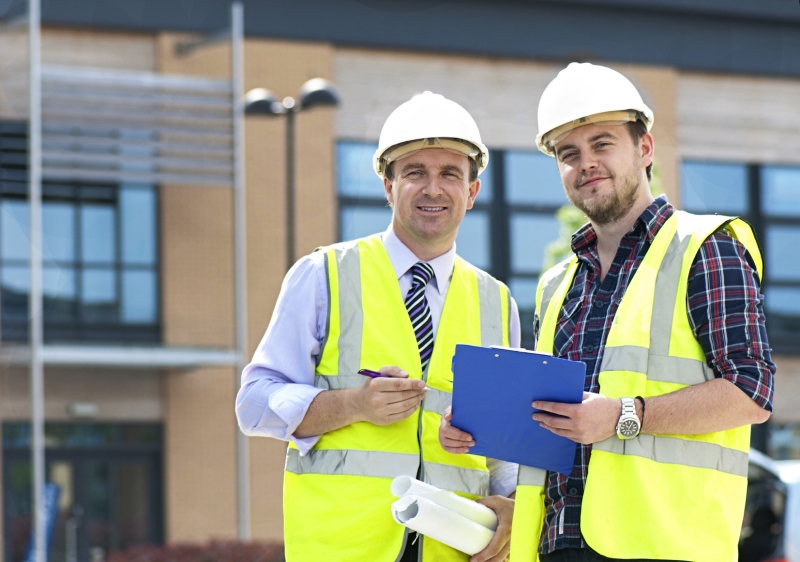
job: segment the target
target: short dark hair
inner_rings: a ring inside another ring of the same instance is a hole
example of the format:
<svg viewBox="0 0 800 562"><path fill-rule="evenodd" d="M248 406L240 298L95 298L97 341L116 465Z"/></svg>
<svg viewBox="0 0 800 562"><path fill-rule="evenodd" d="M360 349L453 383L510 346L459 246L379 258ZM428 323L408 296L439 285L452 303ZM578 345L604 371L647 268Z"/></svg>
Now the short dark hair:
<svg viewBox="0 0 800 562"><path fill-rule="evenodd" d="M627 128L635 146L644 135L648 133L646 125L640 120L627 123ZM652 178L652 170L653 164L652 163L646 167L646 174L649 182Z"/></svg>
<svg viewBox="0 0 800 562"><path fill-rule="evenodd" d="M473 158L468 158L469 162L469 182L471 183L477 180L478 176L478 166L477 161ZM386 178L390 180L390 181L394 179L394 170L393 172L394 161L387 166L384 174Z"/></svg>

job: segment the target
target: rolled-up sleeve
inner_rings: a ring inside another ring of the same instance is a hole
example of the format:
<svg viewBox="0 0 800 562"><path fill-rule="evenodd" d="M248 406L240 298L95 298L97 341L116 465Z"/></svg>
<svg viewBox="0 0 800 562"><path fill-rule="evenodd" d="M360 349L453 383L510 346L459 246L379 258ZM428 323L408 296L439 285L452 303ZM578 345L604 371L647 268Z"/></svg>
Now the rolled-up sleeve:
<svg viewBox="0 0 800 562"><path fill-rule="evenodd" d="M716 233L708 238L701 247L690 271L687 289L687 305L693 330L704 352L707 362L718 378L725 378L742 390L764 409L772 411L774 375L776 369L771 357L765 325L764 301L757 272L751 257L744 246L737 240L724 233Z"/></svg>
<svg viewBox="0 0 800 562"><path fill-rule="evenodd" d="M319 436L300 439L292 435L303 419L311 403L321 390L314 386L314 373L326 329L328 301L324 262L324 255L320 252L303 258L290 270L285 279L268 328L251 361L243 370L241 385L236 401L236 415L242 432L251 436L266 436L293 442L304 455L319 441Z"/></svg>

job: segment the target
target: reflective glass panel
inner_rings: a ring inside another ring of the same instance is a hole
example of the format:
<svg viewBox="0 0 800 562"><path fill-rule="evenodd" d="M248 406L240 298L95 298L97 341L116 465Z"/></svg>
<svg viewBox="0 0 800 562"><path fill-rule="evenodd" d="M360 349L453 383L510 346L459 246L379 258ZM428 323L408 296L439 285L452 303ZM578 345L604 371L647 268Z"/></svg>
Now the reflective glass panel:
<svg viewBox="0 0 800 562"><path fill-rule="evenodd" d="M72 262L75 258L75 210L73 205L68 203L42 203L43 256L45 261Z"/></svg>
<svg viewBox="0 0 800 562"><path fill-rule="evenodd" d="M156 260L156 197L154 188L150 186L123 186L120 190L119 200L122 260L126 264L135 264L154 265Z"/></svg>
<svg viewBox="0 0 800 562"><path fill-rule="evenodd" d="M342 241L352 240L385 231L391 222L392 216L392 212L390 208L368 207L344 207L340 214L341 226L340 224L341 236Z"/></svg>
<svg viewBox="0 0 800 562"><path fill-rule="evenodd" d="M496 153L492 154L490 151L490 156L489 163L482 173L478 176L481 181L481 189L476 200L479 203L490 203L493 196L493 183L492 179L493 169L493 158L498 157Z"/></svg>
<svg viewBox="0 0 800 562"><path fill-rule="evenodd" d="M766 269L771 280L791 281L800 280L800 260L789 258L795 254L800 246L800 226L767 226L766 231Z"/></svg>
<svg viewBox="0 0 800 562"><path fill-rule="evenodd" d="M14 259L23 260L29 260L29 213L27 201L4 200L0 205L0 250L4 260Z"/></svg>
<svg viewBox="0 0 800 562"><path fill-rule="evenodd" d="M87 269L82 272L81 295L83 319L90 322L114 322L117 318L117 294L116 273L114 269Z"/></svg>
<svg viewBox="0 0 800 562"><path fill-rule="evenodd" d="M339 194L344 195L372 199L385 199L383 184L373 169L373 160L374 154L378 147L376 143L341 141L337 143L337 183Z"/></svg>
<svg viewBox="0 0 800 562"><path fill-rule="evenodd" d="M155 273L151 271L122 271L122 294L120 315L123 322L128 323L151 323L156 321L157 307L157 299L156 292L157 286Z"/></svg>
<svg viewBox="0 0 800 562"><path fill-rule="evenodd" d="M555 217L537 214L528 214L514 213L511 218L510 226L511 238L511 264L513 272L528 273L538 273L543 269L546 245L559 238L560 223Z"/></svg>
<svg viewBox="0 0 800 562"><path fill-rule="evenodd" d="M115 223L115 212L113 207L105 205L81 205L81 240L82 262L87 263L113 263L115 259L116 240Z"/></svg>
<svg viewBox="0 0 800 562"><path fill-rule="evenodd" d="M780 216L800 216L800 167L784 167L764 166L761 170L762 208L766 214Z"/></svg>
<svg viewBox="0 0 800 562"><path fill-rule="evenodd" d="M554 159L539 152L527 151L507 151L505 155L506 196L509 203L526 204L534 204L560 206L567 203L558 169Z"/></svg>
<svg viewBox="0 0 800 562"><path fill-rule="evenodd" d="M681 195L683 208L688 211L702 212L738 213L742 214L747 212L747 166L740 164L686 161L682 163L681 174Z"/></svg>
<svg viewBox="0 0 800 562"><path fill-rule="evenodd" d="M765 289L765 307L768 312L776 313L781 315L800 316L800 288L788 287L770 287Z"/></svg>
<svg viewBox="0 0 800 562"><path fill-rule="evenodd" d="M519 310L534 311L535 307L536 292L538 284L538 279L522 278L512 278L509 283L509 288L513 297L517 303ZM522 327L525 329L530 327Z"/></svg>
<svg viewBox="0 0 800 562"><path fill-rule="evenodd" d="M44 267L42 274L42 283L45 319L60 322L71 322L75 320L76 308L75 295L76 297L75 270L71 268Z"/></svg>
<svg viewBox="0 0 800 562"><path fill-rule="evenodd" d="M458 255L477 267L486 270L490 269L491 264L489 247L490 243L489 218L487 213L483 211L469 210L466 214L464 219L460 225L456 242Z"/></svg>
<svg viewBox="0 0 800 562"><path fill-rule="evenodd" d="M46 298L65 299L74 299L76 293L75 286L75 272L73 268L45 267L43 269L42 285L43 293Z"/></svg>
<svg viewBox="0 0 800 562"><path fill-rule="evenodd" d="M28 305L28 297L30 285L30 277L29 268L22 266L15 266L3 265L1 274L2 282L0 309L2 313L2 323L3 337L7 337L18 328L27 326L29 316Z"/></svg>

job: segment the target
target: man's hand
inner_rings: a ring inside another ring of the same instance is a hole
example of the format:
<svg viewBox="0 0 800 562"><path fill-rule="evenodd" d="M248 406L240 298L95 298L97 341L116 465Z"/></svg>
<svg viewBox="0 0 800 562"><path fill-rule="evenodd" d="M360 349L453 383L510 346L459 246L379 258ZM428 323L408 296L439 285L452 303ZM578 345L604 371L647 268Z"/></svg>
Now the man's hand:
<svg viewBox="0 0 800 562"><path fill-rule="evenodd" d="M441 421L439 432L439 440L442 447L445 451L456 454L463 454L469 452L469 448L476 444L471 435L452 426L449 423L452 418L452 407L447 407Z"/></svg>
<svg viewBox="0 0 800 562"><path fill-rule="evenodd" d="M534 419L543 427L558 435L563 436L582 444L590 444L602 441L616 434L616 425L621 414L621 401L598 394L584 392L582 404L570 404L541 401L535 401L531 404L535 409L543 411L532 414Z"/></svg>
<svg viewBox="0 0 800 562"><path fill-rule="evenodd" d="M502 562L508 557L510 550L510 540L515 500L501 496L490 496L476 501L494 510L498 519L498 526L494 536L485 549L470 558L470 562Z"/></svg>
<svg viewBox="0 0 800 562"><path fill-rule="evenodd" d="M388 425L407 418L418 408L426 393L424 380L409 380L407 373L397 366L388 366L380 368L379 372L391 378L367 378L363 386L354 393L353 399L354 407L358 412L361 421L368 421L377 425Z"/></svg>

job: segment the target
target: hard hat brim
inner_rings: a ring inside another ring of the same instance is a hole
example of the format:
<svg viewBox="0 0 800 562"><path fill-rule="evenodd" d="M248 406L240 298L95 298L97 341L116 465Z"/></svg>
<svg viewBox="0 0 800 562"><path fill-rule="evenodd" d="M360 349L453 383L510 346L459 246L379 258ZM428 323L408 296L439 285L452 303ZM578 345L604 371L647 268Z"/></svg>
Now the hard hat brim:
<svg viewBox="0 0 800 562"><path fill-rule="evenodd" d="M398 144L390 147L383 151L376 152L374 160L374 168L379 177L384 177L386 170L391 163L421 150L430 149L442 149L465 156L476 161L479 175L485 169L488 164L489 153L485 146L476 144L462 139L452 138L425 138Z"/></svg>

